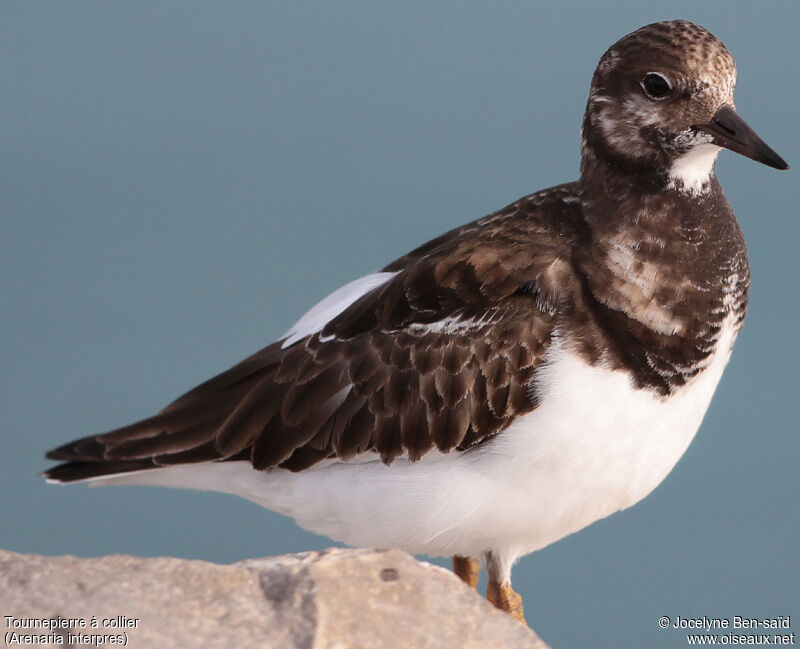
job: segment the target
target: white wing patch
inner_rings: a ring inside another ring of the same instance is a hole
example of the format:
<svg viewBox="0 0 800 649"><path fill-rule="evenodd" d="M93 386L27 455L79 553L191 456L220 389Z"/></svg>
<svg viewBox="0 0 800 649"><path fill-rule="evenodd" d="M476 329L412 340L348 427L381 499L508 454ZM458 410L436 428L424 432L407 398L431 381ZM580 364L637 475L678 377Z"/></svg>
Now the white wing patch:
<svg viewBox="0 0 800 649"><path fill-rule="evenodd" d="M307 336L321 331L327 323L341 313L359 298L374 289L386 283L398 273L396 272L379 272L362 277L346 284L323 299L302 316L290 330L286 333L282 348L286 348Z"/></svg>
<svg viewBox="0 0 800 649"><path fill-rule="evenodd" d="M460 315L448 316L440 320L429 323L413 323L409 325L407 330L414 334L423 335L427 333L451 333L463 330L477 328L490 323L492 312L488 312L478 318L464 318Z"/></svg>

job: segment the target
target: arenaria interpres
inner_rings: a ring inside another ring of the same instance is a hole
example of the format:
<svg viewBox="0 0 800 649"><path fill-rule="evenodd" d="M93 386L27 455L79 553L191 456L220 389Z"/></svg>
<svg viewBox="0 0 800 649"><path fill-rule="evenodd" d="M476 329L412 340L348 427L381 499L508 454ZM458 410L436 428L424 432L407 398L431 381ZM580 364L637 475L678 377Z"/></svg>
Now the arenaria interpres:
<svg viewBox="0 0 800 649"><path fill-rule="evenodd" d="M788 166L733 110L736 70L732 56L716 36L688 21L649 24L617 41L602 57L594 74L584 120L580 180L528 195L493 214L443 234L374 273L343 286L305 314L283 338L177 399L158 414L123 428L73 441L49 452L46 457L65 462L44 473L51 481L157 485L222 491L242 496L295 519L302 527L354 546L400 547L411 552L453 557L457 574L474 586L484 556L489 576L488 599L523 621L521 597L510 588L511 567L517 559L642 499L662 481L683 454L700 425L744 319L749 279L745 242L713 169L721 147L782 170Z"/></svg>

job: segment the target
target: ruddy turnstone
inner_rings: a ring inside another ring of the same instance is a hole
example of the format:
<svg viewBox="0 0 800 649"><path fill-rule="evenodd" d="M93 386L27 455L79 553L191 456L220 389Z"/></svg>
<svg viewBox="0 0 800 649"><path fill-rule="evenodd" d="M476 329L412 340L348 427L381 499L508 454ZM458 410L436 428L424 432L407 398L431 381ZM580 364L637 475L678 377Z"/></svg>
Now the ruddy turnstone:
<svg viewBox="0 0 800 649"><path fill-rule="evenodd" d="M733 110L736 69L729 51L711 32L684 20L650 24L620 39L602 57L594 74L583 125L580 179L532 194L490 215L441 235L374 273L345 285L312 308L279 340L177 399L156 415L122 428L73 441L48 452L46 457L64 462L44 473L50 481L159 485L231 492L295 519L302 527L354 546L400 547L411 552L454 557L455 572L474 587L484 556L489 576L488 599L523 621L522 599L510 587L511 566L519 558L642 499L662 481L683 454L700 425L744 319L750 275L743 237L713 169L721 147L782 170L788 166Z"/></svg>

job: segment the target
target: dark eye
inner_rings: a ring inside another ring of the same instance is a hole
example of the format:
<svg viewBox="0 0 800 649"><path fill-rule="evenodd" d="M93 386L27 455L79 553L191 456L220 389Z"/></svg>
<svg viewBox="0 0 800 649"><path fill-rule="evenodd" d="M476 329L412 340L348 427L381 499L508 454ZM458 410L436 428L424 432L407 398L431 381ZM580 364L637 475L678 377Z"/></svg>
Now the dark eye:
<svg viewBox="0 0 800 649"><path fill-rule="evenodd" d="M668 79L662 75L657 73L648 73L642 81L641 85L646 95L652 99L663 99L672 92L672 87Z"/></svg>

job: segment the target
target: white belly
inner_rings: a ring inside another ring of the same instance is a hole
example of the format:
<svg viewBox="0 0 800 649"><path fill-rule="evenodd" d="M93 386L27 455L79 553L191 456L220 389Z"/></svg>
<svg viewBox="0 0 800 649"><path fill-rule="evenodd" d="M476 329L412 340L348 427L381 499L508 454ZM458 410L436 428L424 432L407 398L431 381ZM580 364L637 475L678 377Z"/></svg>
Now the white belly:
<svg viewBox="0 0 800 649"><path fill-rule="evenodd" d="M548 353L547 364L536 374L540 405L493 440L464 453L429 454L416 464L399 459L388 467L371 457L349 462L330 461L296 474L280 469L257 473L246 461L182 466L130 475L97 482L188 487L234 493L294 518L302 527L354 546L396 547L432 555L476 555L492 549L512 559L549 544L645 497L662 481L683 454L698 429L728 359L735 334L728 321L706 369L666 400L655 398L650 391L632 389L627 373L589 366L554 342Z"/></svg>
<svg viewBox="0 0 800 649"><path fill-rule="evenodd" d="M495 452L518 458L527 458L527 464L514 462L516 481L525 486L510 505L510 514L515 514L520 526L518 542L529 552L547 545L598 520L638 502L660 484L682 456L698 430L729 357L734 335L732 328L726 327L707 368L668 399L655 398L652 392L632 388L628 373L587 366L579 357L564 353L557 345L549 364L537 377L542 404L532 413L514 424L496 440Z"/></svg>

